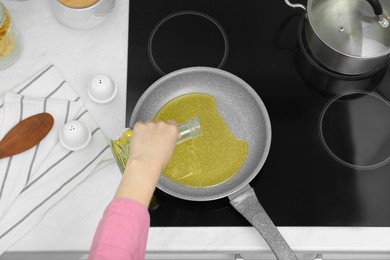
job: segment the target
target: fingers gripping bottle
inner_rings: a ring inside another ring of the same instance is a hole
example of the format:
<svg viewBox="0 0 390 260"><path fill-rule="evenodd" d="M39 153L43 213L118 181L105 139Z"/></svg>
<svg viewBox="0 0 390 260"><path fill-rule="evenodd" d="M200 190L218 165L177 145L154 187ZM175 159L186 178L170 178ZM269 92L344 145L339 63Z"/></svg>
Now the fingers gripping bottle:
<svg viewBox="0 0 390 260"><path fill-rule="evenodd" d="M120 170L123 174L130 152L130 143L133 132L132 128L125 128L122 133L117 139L110 139L110 146L116 162ZM197 117L194 117L177 127L180 135L179 141L178 139L177 144L182 142L202 135L201 131L200 122Z"/></svg>

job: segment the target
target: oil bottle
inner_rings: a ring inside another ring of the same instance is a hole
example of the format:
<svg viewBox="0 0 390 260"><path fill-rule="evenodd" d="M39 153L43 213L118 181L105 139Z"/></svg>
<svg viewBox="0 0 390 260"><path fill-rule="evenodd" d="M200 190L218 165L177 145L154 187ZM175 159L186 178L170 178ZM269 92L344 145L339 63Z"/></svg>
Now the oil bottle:
<svg viewBox="0 0 390 260"><path fill-rule="evenodd" d="M116 162L122 174L124 173L125 168L130 152L130 142L133 132L132 128L125 128L122 133L117 139L110 139L110 146ZM199 119L197 117L193 117L184 123L178 126L178 130L180 135L180 137L176 144L178 144L184 141L189 140L196 137L201 136L202 133Z"/></svg>

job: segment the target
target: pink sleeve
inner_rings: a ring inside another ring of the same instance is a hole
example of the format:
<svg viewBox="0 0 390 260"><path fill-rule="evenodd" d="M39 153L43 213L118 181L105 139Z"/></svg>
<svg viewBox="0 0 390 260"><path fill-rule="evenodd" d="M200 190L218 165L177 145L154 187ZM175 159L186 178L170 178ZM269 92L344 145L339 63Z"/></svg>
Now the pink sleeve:
<svg viewBox="0 0 390 260"><path fill-rule="evenodd" d="M123 259L130 260L135 260L144 259L147 239L150 222L150 217L146 208L138 202L133 200L118 198L114 198L106 209L95 233L88 259L92 260L104 260L102 259L119 260Z"/></svg>

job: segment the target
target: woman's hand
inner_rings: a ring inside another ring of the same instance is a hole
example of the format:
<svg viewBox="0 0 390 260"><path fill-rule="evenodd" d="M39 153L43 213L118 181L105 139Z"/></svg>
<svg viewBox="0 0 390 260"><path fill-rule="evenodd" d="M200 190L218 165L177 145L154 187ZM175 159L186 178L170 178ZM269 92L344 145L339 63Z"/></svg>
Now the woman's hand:
<svg viewBox="0 0 390 260"><path fill-rule="evenodd" d="M173 153L177 141L179 137L177 126L174 121L162 122L163 121L153 122L137 122L134 127L130 145L130 154L128 160L121 182L115 195L115 197L127 198L139 201L147 207L149 203L159 179L161 173L168 163Z"/></svg>
<svg viewBox="0 0 390 260"><path fill-rule="evenodd" d="M137 122L134 127L130 147L130 153L128 161L139 160L149 164L152 164L160 168L160 172L166 167L174 150L179 135L176 123L172 121L165 122L161 121L156 122Z"/></svg>

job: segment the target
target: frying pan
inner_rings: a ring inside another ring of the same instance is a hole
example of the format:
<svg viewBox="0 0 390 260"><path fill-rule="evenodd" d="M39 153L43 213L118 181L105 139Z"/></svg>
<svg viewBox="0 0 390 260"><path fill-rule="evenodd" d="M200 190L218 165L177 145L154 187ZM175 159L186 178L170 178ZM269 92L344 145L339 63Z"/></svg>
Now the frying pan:
<svg viewBox="0 0 390 260"><path fill-rule="evenodd" d="M239 212L259 231L278 259L298 259L262 207L249 183L258 173L264 164L270 149L271 139L271 124L265 105L255 91L245 81L230 73L216 68L204 67L190 67L171 72L153 83L143 94L138 101L134 109L129 123L132 128L137 121L147 121L154 117L157 113L166 103L179 96L191 93L203 93L213 96L216 101L218 111L234 136L244 140L248 143L248 153L245 163L237 173L227 181L211 187L201 188L185 186L172 181L162 175L157 186L161 190L178 198L194 201L208 201L225 197L229 198L231 204Z"/></svg>

